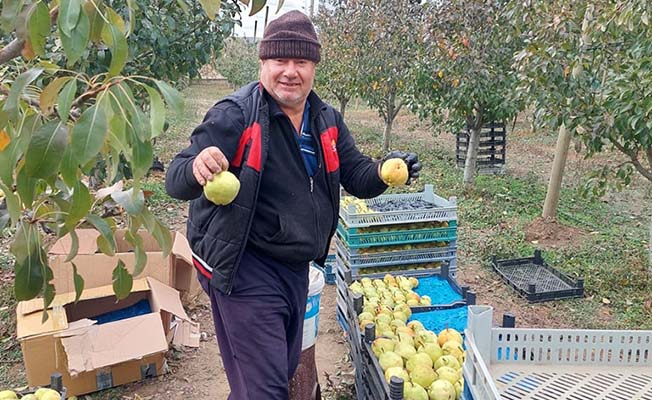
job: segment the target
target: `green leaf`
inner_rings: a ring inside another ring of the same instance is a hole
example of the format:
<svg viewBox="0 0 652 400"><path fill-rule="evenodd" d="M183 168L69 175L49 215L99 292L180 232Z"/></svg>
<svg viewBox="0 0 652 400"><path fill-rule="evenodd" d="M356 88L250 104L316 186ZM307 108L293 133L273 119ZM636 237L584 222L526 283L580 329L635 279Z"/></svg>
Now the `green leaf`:
<svg viewBox="0 0 652 400"><path fill-rule="evenodd" d="M57 173L62 159L61 155L65 152L68 141L68 132L66 123L53 121L44 125L33 135L26 153L24 169L26 174L33 178L45 178Z"/></svg>
<svg viewBox="0 0 652 400"><path fill-rule="evenodd" d="M63 77L59 77L50 82L43 90L40 96L39 101L39 105L42 113L46 117L50 115L54 110L59 92L62 86L73 77L65 76Z"/></svg>
<svg viewBox="0 0 652 400"><path fill-rule="evenodd" d="M84 10L89 17L90 29L90 41L96 44L101 41L101 36L102 30L104 26L104 20L101 14L100 14L105 8L102 0L87 0L83 5ZM100 11L98 13L98 8Z"/></svg>
<svg viewBox="0 0 652 400"><path fill-rule="evenodd" d="M63 34L70 36L80 21L80 18L82 14L81 0L61 0L57 21L59 28Z"/></svg>
<svg viewBox="0 0 652 400"><path fill-rule="evenodd" d="M46 255L41 247L38 229L33 225L23 221L18 228L11 246L11 252L16 257L15 266L15 284L14 288L16 299L19 301L28 300L36 297L43 287L44 281L44 274Z"/></svg>
<svg viewBox="0 0 652 400"><path fill-rule="evenodd" d="M183 111L183 99L179 91L174 88L165 82L160 80L155 80L156 83L167 103L177 114L181 114Z"/></svg>
<svg viewBox="0 0 652 400"><path fill-rule="evenodd" d="M84 280L82 276L78 274L78 271L76 266L73 262L72 264L73 268L73 279L75 290L75 294L76 294L74 303L75 302L76 304L80 298L84 288Z"/></svg>
<svg viewBox="0 0 652 400"><path fill-rule="evenodd" d="M78 165L83 165L95 158L101 149L103 145L108 132L108 125L103 108L97 105L93 105L84 112L72 130L71 146L73 154Z"/></svg>
<svg viewBox="0 0 652 400"><path fill-rule="evenodd" d="M105 8L106 17L110 24L118 28L120 32L124 35L128 34L127 33L126 25L122 17L111 8ZM112 47L113 45L113 37L111 32L104 27L101 35L102 39L107 46Z"/></svg>
<svg viewBox="0 0 652 400"><path fill-rule="evenodd" d="M111 36L110 44L107 43L111 51L111 61L107 75L107 79L117 75L122 71L126 63L128 54L128 45L124 34L114 25L105 25L103 30L109 31L105 34Z"/></svg>
<svg viewBox="0 0 652 400"><path fill-rule="evenodd" d="M97 239L98 248L99 248L101 252L109 256L113 256L115 253L116 246L114 234L111 228L107 222L103 219L98 216L93 214L89 214L85 219L90 223L99 231L100 235Z"/></svg>
<svg viewBox="0 0 652 400"><path fill-rule="evenodd" d="M71 200L71 204L65 223L65 228L72 231L77 225L82 218L84 218L91 209L93 203L93 199L86 185L80 181L77 181L73 189L73 192Z"/></svg>
<svg viewBox="0 0 652 400"><path fill-rule="evenodd" d="M39 180L31 177L25 172L25 168L21 168L18 172L16 178L16 190L19 195L24 208L31 209L33 205L34 200L37 187Z"/></svg>
<svg viewBox="0 0 652 400"><path fill-rule="evenodd" d="M61 25L59 25L60 38L67 60L67 65L70 66L74 65L82 56L88 45L90 38L90 22L88 17L84 12L80 12L78 23L70 33L66 33ZM79 2L79 0L71 0L71 2Z"/></svg>
<svg viewBox="0 0 652 400"><path fill-rule="evenodd" d="M132 143L132 172L134 180L137 181L146 175L152 165L153 159L153 149L150 141L144 142L141 141L135 136Z"/></svg>
<svg viewBox="0 0 652 400"><path fill-rule="evenodd" d="M221 0L199 0L200 3L207 15L210 20L213 20L219 11L221 3Z"/></svg>
<svg viewBox="0 0 652 400"><path fill-rule="evenodd" d="M77 83L76 79L73 79L65 85L63 89L59 95L58 106L57 110L61 120L66 121L68 120L73 101L76 94L77 88Z"/></svg>
<svg viewBox="0 0 652 400"><path fill-rule="evenodd" d="M18 106L20 98L25 88L32 82L40 76L43 71L42 68L32 68L18 76L13 83L4 105L3 110L7 112L9 116L12 120L16 120L18 117Z"/></svg>
<svg viewBox="0 0 652 400"><path fill-rule="evenodd" d="M135 257L135 264L132 276L136 277L141 274L146 264L147 258L146 252L144 251L144 247L142 238L137 232L133 234L130 230L125 233L125 238L129 243L133 245L134 249Z"/></svg>
<svg viewBox="0 0 652 400"><path fill-rule="evenodd" d="M259 11L263 9L267 1L268 0L252 0L252 7L249 15L252 16L259 12Z"/></svg>
<svg viewBox="0 0 652 400"><path fill-rule="evenodd" d="M31 43L33 51L40 56L45 56L45 45L48 34L49 35L51 27L50 22L49 10L47 6L44 2L40 1L34 4L27 21L28 37Z"/></svg>
<svg viewBox="0 0 652 400"><path fill-rule="evenodd" d="M7 210L12 222L12 224L16 224L20 217L21 212L20 201L17 195L1 182L0 183L0 190L4 191Z"/></svg>
<svg viewBox="0 0 652 400"><path fill-rule="evenodd" d="M112 95L111 101L114 111L122 116L136 133L145 140L149 139L150 130L147 126L148 124L144 115L138 106L131 90L127 84L122 83L112 86L109 90Z"/></svg>
<svg viewBox="0 0 652 400"><path fill-rule="evenodd" d="M165 106L163 101L158 91L148 86L145 86L150 98L150 116L151 138L154 138L158 136L163 132L165 121Z"/></svg>
<svg viewBox="0 0 652 400"><path fill-rule="evenodd" d="M55 288L53 284L49 283L52 278L44 279L43 294L43 308L44 310L42 318L42 323L46 322L48 318L48 313L44 311L50 306L50 305L54 299L55 295ZM52 271L50 267L46 265L45 269L49 275L52 275Z"/></svg>
<svg viewBox="0 0 652 400"><path fill-rule="evenodd" d="M62 162L60 166L60 170L61 176L63 180L69 187L73 187L78 178L78 173L79 169L74 157L72 149L70 146L68 146L62 158Z"/></svg>
<svg viewBox="0 0 652 400"><path fill-rule="evenodd" d="M154 236L163 252L164 256L167 256L170 252L172 248L172 236L168 228L162 223L153 215L149 209L145 208L142 213L144 224L148 231Z"/></svg>
<svg viewBox="0 0 652 400"><path fill-rule="evenodd" d="M69 234L71 238L71 246L70 251L65 260L63 261L68 262L69 262L73 260L76 256L78 252L79 246L79 239L77 234L75 230L70 230Z"/></svg>
<svg viewBox="0 0 652 400"><path fill-rule="evenodd" d="M124 264L122 260L119 260L116 267L113 271L113 289L116 296L119 300L126 298L130 293L133 286L133 277L129 273Z"/></svg>
<svg viewBox="0 0 652 400"><path fill-rule="evenodd" d="M112 199L122 206L128 213L133 215L138 214L143 210L144 206L144 195L142 191L138 191L135 195L133 188L125 191L119 191L111 193Z"/></svg>

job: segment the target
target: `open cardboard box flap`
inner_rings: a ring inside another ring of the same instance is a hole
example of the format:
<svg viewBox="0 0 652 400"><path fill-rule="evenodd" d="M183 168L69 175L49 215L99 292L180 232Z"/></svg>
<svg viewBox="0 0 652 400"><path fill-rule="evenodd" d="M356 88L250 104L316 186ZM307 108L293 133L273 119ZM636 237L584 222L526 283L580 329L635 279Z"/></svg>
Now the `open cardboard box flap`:
<svg viewBox="0 0 652 400"><path fill-rule="evenodd" d="M60 339L65 350L68 362L68 370L72 376L85 372L154 354L167 351L168 345L165 335L161 327L161 319L158 313L152 313L101 325L96 325L88 329L80 330L78 334Z"/></svg>

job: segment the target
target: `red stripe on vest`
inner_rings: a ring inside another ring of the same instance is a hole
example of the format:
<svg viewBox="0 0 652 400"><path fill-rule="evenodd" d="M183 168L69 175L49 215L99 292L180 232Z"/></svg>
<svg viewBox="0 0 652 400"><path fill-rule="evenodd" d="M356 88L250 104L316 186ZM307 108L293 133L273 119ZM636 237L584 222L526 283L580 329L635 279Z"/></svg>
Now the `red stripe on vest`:
<svg viewBox="0 0 652 400"><path fill-rule="evenodd" d="M201 274L210 279L212 276L212 274L207 270L203 267L203 265L193 258L193 263L196 268Z"/></svg>
<svg viewBox="0 0 652 400"><path fill-rule="evenodd" d="M335 171L339 168L339 157L337 151L338 130L337 127L330 127L325 131L321 133L320 137L326 165L327 172L331 173Z"/></svg>
<svg viewBox="0 0 652 400"><path fill-rule="evenodd" d="M261 127L256 121L252 125L244 130L240 138L237 150L233 160L231 164L236 167L240 167L241 166L245 148L248 143L251 142L251 144L247 158L247 164L258 172L261 170L262 144Z"/></svg>

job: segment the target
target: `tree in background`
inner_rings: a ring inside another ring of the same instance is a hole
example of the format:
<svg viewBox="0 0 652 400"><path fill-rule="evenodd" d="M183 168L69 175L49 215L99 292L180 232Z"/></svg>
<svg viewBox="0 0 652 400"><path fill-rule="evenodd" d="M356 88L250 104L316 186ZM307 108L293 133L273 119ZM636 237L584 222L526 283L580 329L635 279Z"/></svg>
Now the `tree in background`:
<svg viewBox="0 0 652 400"><path fill-rule="evenodd" d="M256 44L248 42L245 38L231 37L225 41L224 47L220 54L216 60L216 66L217 72L224 76L234 87L239 87L258 79L259 69L259 62Z"/></svg>
<svg viewBox="0 0 652 400"><path fill-rule="evenodd" d="M521 88L534 102L539 117L553 128L560 130L555 163L544 208L544 216L555 217L567 149L573 135L586 146L587 158L608 149L615 149L625 156L625 162L595 171L585 185L586 189L596 195L602 195L611 185L617 188L629 183L634 170L652 183L652 62L650 58L652 51L651 3L632 0L614 2L605 0L595 1L562 1L552 2L533 0L526 7L514 0L510 6L509 16L515 29L514 34L524 36L528 44L515 58Z"/></svg>
<svg viewBox="0 0 652 400"><path fill-rule="evenodd" d="M512 57L519 44L518 38L506 41L506 19L502 16L504 1L490 2L479 0L448 0L427 5L424 13L426 20L421 29L423 38L410 80L410 108L422 118L426 118L452 132L468 129L470 135L464 170L464 183L467 188L473 186L476 170L477 152L482 126L493 121L503 121L513 118L521 108L521 103L511 97L516 81L511 71Z"/></svg>
<svg viewBox="0 0 652 400"><path fill-rule="evenodd" d="M322 46L322 57L317 69L316 86L335 98L339 102L341 115L345 116L346 106L356 93L360 72L360 48L356 44L356 35L351 22L355 17L353 13L354 9L348 6L346 0L339 0L326 7L321 7L314 20L317 28Z"/></svg>
<svg viewBox="0 0 652 400"><path fill-rule="evenodd" d="M419 2L408 0L350 0L344 5L351 9L348 23L355 33L352 45L359 46L359 79L357 83L358 93L369 105L379 113L385 124L383 135L383 151L389 150L393 122L404 104L404 97L408 84L408 74L416 62L416 45L420 40L418 27L422 24L423 10Z"/></svg>
<svg viewBox="0 0 652 400"><path fill-rule="evenodd" d="M6 209L0 210L0 230L8 223L15 231L10 250L15 258L15 294L17 300L31 299L41 294L47 307L54 298L53 275L47 260L47 248L54 239L70 233L72 241L69 261L77 254L78 240L74 230L82 225L99 230L98 247L103 254L114 255L116 247L114 236L115 220L98 215L98 206L109 196L124 208L127 232L125 238L134 248L136 264L130 273L121 259L113 270L114 290L118 298L126 298L132 287L132 276L140 273L146 262L146 255L138 231L142 226L152 233L166 254L171 248L171 236L167 228L146 207L140 182L152 164L152 142L163 130L167 105L181 113L182 102L178 91L164 81L145 75L122 75L132 55L129 39L138 23L136 19L140 9L159 7L163 2L128 1L121 6L111 7L111 3L100 0L33 1L27 0L2 0L0 15L0 72L0 195L6 203ZM134 179L91 194L83 178L97 162L97 157L106 161L110 175L115 176L120 158L126 159ZM203 18L213 19L221 14L227 20L232 10L225 4L227 17L220 13L220 0L200 0L204 11ZM74 282L78 299L83 289L83 278L74 270ZM176 1L181 10L191 12L190 2ZM105 62L91 61L102 50ZM252 10L261 8L259 0L252 5ZM88 69L98 69L96 74L88 73ZM120 13L126 10L126 20Z"/></svg>
<svg viewBox="0 0 652 400"><path fill-rule="evenodd" d="M233 2L223 2L219 13L212 19L207 18L199 3L191 0L132 0L128 2L121 0L104 0L123 20L128 33L129 45L129 56L122 74L131 75L142 75L174 81L178 84L198 76L201 67L211 62L212 55L220 53L224 40L232 34L239 8L238 4ZM84 59L82 67L90 75L106 72L112 55L101 43L96 51L90 52L88 58Z"/></svg>

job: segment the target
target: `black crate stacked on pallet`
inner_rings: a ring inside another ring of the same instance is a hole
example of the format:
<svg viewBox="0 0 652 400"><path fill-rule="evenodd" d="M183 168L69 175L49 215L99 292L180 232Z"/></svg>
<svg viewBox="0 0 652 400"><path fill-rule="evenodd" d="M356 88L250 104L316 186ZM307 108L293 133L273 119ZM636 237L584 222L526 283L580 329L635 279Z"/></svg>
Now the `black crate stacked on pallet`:
<svg viewBox="0 0 652 400"><path fill-rule="evenodd" d="M476 163L476 169L479 174L502 174L505 172L506 156L506 132L504 123L495 122L483 126L481 131ZM466 159L470 135L468 130L457 133L456 148L456 160L458 168L464 168Z"/></svg>

